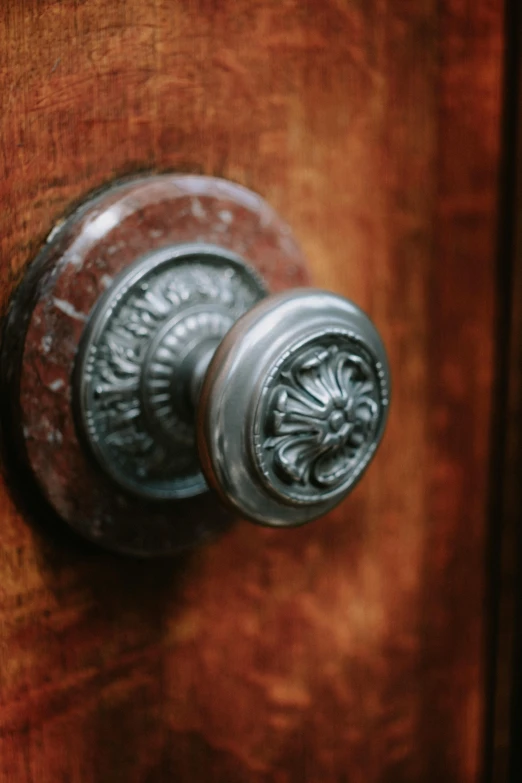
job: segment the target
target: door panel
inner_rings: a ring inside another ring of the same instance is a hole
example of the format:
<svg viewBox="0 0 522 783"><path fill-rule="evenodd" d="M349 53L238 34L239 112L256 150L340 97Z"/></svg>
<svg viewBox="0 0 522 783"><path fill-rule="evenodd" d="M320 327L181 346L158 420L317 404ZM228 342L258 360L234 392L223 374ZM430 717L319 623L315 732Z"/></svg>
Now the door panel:
<svg viewBox="0 0 522 783"><path fill-rule="evenodd" d="M21 514L5 482L0 491L0 780L26 782L276 781L472 783L480 778L485 710L485 567L496 294L496 233L503 45L501 0L462 1L354 0L182 2L5 0L0 15L0 73L3 110L0 119L0 289L4 309L15 284L57 220L88 193L118 177L151 170L206 173L232 179L262 194L289 222L310 261L315 284L351 297L371 315L388 345L394 384L390 420L382 447L363 481L341 507L324 519L297 530L267 530L242 522L215 544L177 560L156 563L127 560L96 550L48 524L44 508L30 521Z"/></svg>

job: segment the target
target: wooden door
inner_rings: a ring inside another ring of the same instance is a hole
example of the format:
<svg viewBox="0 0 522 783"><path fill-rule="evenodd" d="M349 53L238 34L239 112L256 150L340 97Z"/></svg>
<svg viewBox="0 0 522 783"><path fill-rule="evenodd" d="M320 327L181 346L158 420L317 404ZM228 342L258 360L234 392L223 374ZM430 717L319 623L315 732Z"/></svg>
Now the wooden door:
<svg viewBox="0 0 522 783"><path fill-rule="evenodd" d="M347 295L368 311L382 333L390 355L394 387L390 421L378 457L355 492L329 517L297 530L268 530L241 522L219 542L177 560L154 563L118 558L22 516L5 483L0 490L0 780L12 783L196 783L377 783L471 783L480 780L484 764L488 622L486 610L489 476L497 301L497 217L503 49L503 4L498 0L186 0L4 0L0 12L0 291L3 305L55 222L88 193L117 177L143 171L197 172L226 177L261 193L289 222L308 257L316 284Z"/></svg>

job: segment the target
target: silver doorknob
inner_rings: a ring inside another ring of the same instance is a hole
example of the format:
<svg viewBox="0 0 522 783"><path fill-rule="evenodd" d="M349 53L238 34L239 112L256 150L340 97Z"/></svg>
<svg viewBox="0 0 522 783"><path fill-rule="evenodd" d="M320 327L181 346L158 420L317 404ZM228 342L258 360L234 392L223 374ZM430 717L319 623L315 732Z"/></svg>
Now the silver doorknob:
<svg viewBox="0 0 522 783"><path fill-rule="evenodd" d="M389 373L384 346L373 324L361 310L343 297L313 289L299 289L268 297L261 279L243 260L228 251L208 245L187 245L159 250L125 270L99 301L85 330L76 364L75 391L79 427L98 463L124 488L149 499L169 499L192 496L207 490L207 481L228 505L250 520L277 526L302 524L327 512L349 492L370 462L384 430L389 398Z"/></svg>
<svg viewBox="0 0 522 783"><path fill-rule="evenodd" d="M1 441L14 490L30 516L40 517L45 506L86 538L113 550L142 556L171 554L211 539L230 524L226 506L253 520L278 527L300 524L326 513L346 495L365 471L381 439L389 405L389 369L382 341L366 314L345 298L310 288L307 264L287 225L259 195L229 181L203 176L165 174L141 177L113 185L87 200L53 230L12 297L0 349ZM215 489L225 504L215 504L208 485Z"/></svg>

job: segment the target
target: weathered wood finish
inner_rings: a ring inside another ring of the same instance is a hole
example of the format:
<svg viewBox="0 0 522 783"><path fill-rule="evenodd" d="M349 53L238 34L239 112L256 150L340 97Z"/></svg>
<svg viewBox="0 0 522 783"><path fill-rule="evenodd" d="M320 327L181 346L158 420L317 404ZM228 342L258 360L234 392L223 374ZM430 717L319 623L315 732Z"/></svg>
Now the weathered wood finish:
<svg viewBox="0 0 522 783"><path fill-rule="evenodd" d="M209 781L237 782L468 783L479 780L485 705L485 558L496 285L495 262L501 68L503 44L501 0L366 0L152 1L3 0L0 18L0 195L0 288L4 307L11 289L57 219L90 191L124 174L145 170L191 171L227 177L260 192L289 222L310 259L316 283L352 297L371 314L388 345L394 376L394 394L389 427L379 454L358 490L329 518L298 530L279 532L242 524L218 543L182 561L151 565L118 559L23 519L5 486L0 495L0 780L11 783Z"/></svg>

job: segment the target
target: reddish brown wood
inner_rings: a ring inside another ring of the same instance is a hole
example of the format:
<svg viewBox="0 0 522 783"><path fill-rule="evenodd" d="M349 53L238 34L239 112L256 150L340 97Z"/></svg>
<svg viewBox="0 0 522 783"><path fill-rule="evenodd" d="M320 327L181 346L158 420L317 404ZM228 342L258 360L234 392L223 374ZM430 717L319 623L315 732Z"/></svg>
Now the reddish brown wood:
<svg viewBox="0 0 522 783"><path fill-rule="evenodd" d="M0 19L0 90L4 105L0 120L0 288L4 302L58 217L90 191L118 176L143 170L175 170L224 176L260 192L292 227L312 265L316 284L342 292L365 307L386 339L394 375L394 396L387 435L369 474L343 506L326 519L295 531L265 531L246 524L183 563L156 565L130 563L51 536L28 523L2 487L0 541L0 780L19 783L180 781L368 783L473 783L479 780L484 719L485 551L495 295L495 250L503 10L500 0L417 2L406 0L278 0L171 3L167 1L3 2Z"/></svg>

